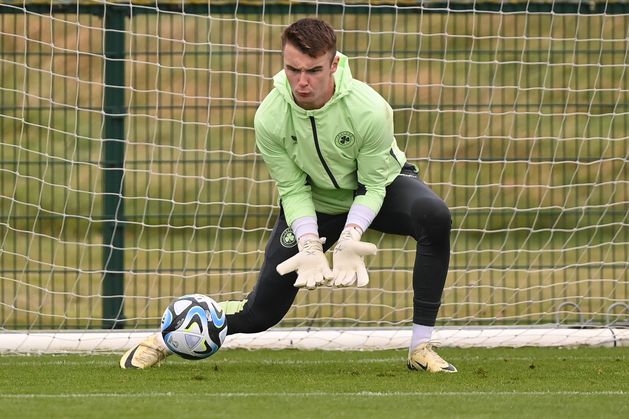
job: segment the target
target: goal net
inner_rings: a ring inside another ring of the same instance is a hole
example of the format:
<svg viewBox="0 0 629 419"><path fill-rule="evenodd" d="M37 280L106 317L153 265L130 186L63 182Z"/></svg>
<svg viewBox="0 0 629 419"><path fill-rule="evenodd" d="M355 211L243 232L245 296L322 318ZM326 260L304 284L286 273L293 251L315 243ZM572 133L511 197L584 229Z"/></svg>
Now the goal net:
<svg viewBox="0 0 629 419"><path fill-rule="evenodd" d="M534 345L619 344L629 320L629 7L623 2L540 1L536 2L329 1L196 2L192 1L72 2L1 1L0 11L0 351L61 350L122 350L159 325L161 314L173 298L190 293L205 293L218 300L242 299L254 286L278 207L278 194L254 145L253 117L259 103L272 88L272 76L282 68L280 33L286 25L303 16L320 16L337 29L339 50L349 56L353 76L370 84L392 105L397 142L429 186L447 202L453 214L452 258L436 332L443 345ZM368 259L369 288L300 290L291 311L277 327L260 336L230 336L225 346L382 348L407 346L412 315L411 275L415 243L410 239L367 232L365 239L378 245L378 255Z"/></svg>

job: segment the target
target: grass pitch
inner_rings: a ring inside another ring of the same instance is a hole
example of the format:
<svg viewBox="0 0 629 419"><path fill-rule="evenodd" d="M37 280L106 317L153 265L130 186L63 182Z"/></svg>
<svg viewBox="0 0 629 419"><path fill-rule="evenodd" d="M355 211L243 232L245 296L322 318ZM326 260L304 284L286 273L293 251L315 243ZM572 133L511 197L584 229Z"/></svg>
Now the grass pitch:
<svg viewBox="0 0 629 419"><path fill-rule="evenodd" d="M0 356L0 418L42 418L245 418L417 418L421 417L508 418L600 418L629 417L629 348L578 348L463 349L443 348L438 352L458 367L458 374L427 374L408 371L405 366L406 351L348 352L283 350L279 351L223 350L205 361L188 361L172 356L163 366L144 371L118 369L119 355L80 355Z"/></svg>

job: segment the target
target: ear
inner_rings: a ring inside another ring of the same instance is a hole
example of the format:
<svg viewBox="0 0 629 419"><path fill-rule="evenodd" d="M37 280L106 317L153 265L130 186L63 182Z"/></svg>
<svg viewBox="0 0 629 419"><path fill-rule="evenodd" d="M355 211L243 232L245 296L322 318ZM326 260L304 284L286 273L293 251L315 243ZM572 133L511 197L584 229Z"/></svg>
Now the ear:
<svg viewBox="0 0 629 419"><path fill-rule="evenodd" d="M331 72L333 73L337 70L339 61L339 56L335 54L335 55L332 61L331 66Z"/></svg>

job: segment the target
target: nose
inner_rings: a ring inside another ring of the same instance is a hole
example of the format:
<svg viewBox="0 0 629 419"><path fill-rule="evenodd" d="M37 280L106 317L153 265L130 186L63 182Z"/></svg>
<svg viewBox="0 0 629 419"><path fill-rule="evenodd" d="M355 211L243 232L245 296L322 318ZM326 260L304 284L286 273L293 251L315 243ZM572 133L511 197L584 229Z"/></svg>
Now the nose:
<svg viewBox="0 0 629 419"><path fill-rule="evenodd" d="M309 83L307 74L305 71L301 71L299 75L298 81L298 85L303 86L307 86Z"/></svg>

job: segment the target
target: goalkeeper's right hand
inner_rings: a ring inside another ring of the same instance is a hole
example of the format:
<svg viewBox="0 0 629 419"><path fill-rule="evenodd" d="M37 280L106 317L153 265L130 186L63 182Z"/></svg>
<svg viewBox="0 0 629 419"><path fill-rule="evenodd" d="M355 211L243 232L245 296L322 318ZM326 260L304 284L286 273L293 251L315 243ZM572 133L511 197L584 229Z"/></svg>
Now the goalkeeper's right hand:
<svg viewBox="0 0 629 419"><path fill-rule="evenodd" d="M327 260L323 251L323 245L325 242L325 238L319 238L312 235L298 240L299 253L276 266L276 270L280 275L284 275L290 272L296 271L298 276L293 286L300 288L314 289L319 285L325 284L327 280L332 279L332 273Z"/></svg>

